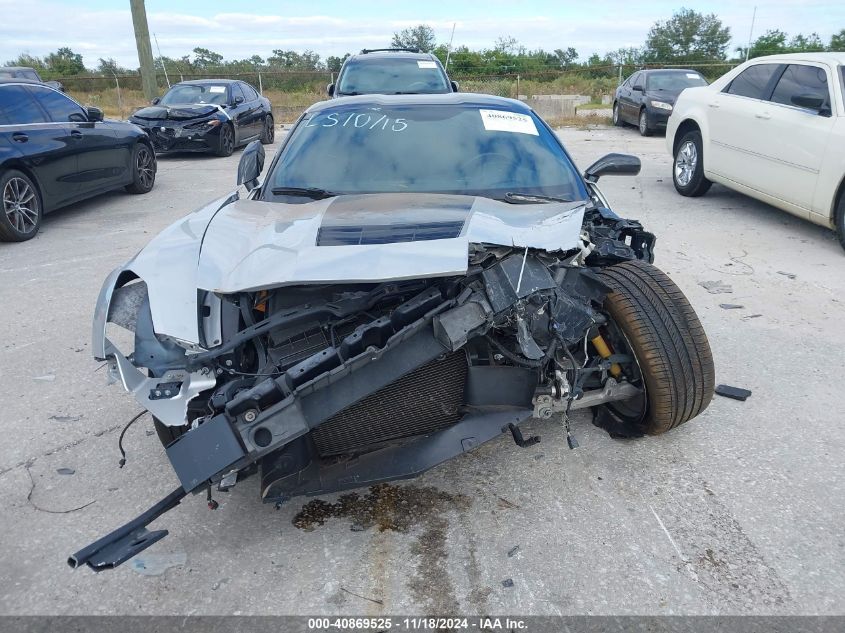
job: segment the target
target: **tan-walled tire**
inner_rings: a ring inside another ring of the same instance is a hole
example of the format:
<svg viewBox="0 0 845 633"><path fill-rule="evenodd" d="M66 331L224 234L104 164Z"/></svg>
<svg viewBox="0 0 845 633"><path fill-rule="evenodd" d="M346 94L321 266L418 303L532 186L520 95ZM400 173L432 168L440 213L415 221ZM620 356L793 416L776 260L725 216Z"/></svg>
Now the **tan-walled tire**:
<svg viewBox="0 0 845 633"><path fill-rule="evenodd" d="M604 308L624 337L637 363L646 392L644 411L633 424L639 432L653 435L664 433L695 417L707 407L713 394L715 373L711 350L704 330L692 307L682 292L668 276L653 265L640 261L630 261L604 268L599 275L613 290L605 299Z"/></svg>

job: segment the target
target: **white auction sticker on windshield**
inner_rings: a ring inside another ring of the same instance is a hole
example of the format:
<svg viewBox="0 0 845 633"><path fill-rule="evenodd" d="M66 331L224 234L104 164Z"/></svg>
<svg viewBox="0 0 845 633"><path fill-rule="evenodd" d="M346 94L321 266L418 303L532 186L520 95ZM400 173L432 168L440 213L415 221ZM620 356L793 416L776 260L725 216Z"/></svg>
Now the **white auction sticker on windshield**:
<svg viewBox="0 0 845 633"><path fill-rule="evenodd" d="M699 77L700 76L694 73L686 73L686 77L689 78L694 79L698 79Z"/></svg>
<svg viewBox="0 0 845 633"><path fill-rule="evenodd" d="M432 61L417 61L418 67L422 69L425 68L427 69L436 68L436 62Z"/></svg>
<svg viewBox="0 0 845 633"><path fill-rule="evenodd" d="M485 129L489 131L502 131L529 134L538 136L539 134L533 119L529 115L518 113L505 111L480 109L479 111Z"/></svg>
<svg viewBox="0 0 845 633"><path fill-rule="evenodd" d="M225 87L223 86L212 86L208 89L210 93L225 93Z"/></svg>

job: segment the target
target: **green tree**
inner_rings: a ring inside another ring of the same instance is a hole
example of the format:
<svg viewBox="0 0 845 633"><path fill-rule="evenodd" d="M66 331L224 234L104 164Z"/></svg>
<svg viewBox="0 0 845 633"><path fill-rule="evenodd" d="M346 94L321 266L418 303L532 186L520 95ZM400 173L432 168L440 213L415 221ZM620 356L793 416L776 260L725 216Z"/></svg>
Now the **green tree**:
<svg viewBox="0 0 845 633"><path fill-rule="evenodd" d="M331 56L327 57L326 62L326 67L328 71L336 73L340 71L343 63L349 56L350 58L350 53L346 53L341 57L335 56Z"/></svg>
<svg viewBox="0 0 845 633"><path fill-rule="evenodd" d="M127 74L129 71L121 66L112 58L99 58L99 63L95 71L101 74L108 75L118 75Z"/></svg>
<svg viewBox="0 0 845 633"><path fill-rule="evenodd" d="M561 68L565 68L577 61L579 56L578 53L574 47L569 47L566 49L555 49L553 53L556 59L558 64Z"/></svg>
<svg viewBox="0 0 845 633"><path fill-rule="evenodd" d="M730 28L723 26L721 20L714 14L703 14L690 9L682 8L668 20L656 22L649 31L644 49L644 56L646 60L654 62L678 62L718 60L724 60L731 37Z"/></svg>
<svg viewBox="0 0 845 633"><path fill-rule="evenodd" d="M46 70L46 66L44 60L38 57L30 55L29 53L21 53L17 58L10 60L5 63L6 66L19 66L30 67L40 71Z"/></svg>
<svg viewBox="0 0 845 633"><path fill-rule="evenodd" d="M66 76L82 74L85 70L81 54L74 53L69 47L61 47L56 52L48 54L44 60L47 70L55 74Z"/></svg>
<svg viewBox="0 0 845 633"><path fill-rule="evenodd" d="M393 48L408 48L417 49L422 52L433 52L437 45L434 30L431 26L424 24L420 24L416 26L407 28L393 34L390 46Z"/></svg>
<svg viewBox="0 0 845 633"><path fill-rule="evenodd" d="M203 70L220 66L224 59L222 55L205 48L197 47L193 49L194 58L193 65L197 68Z"/></svg>
<svg viewBox="0 0 845 633"><path fill-rule="evenodd" d="M841 29L839 32L832 35L828 49L830 51L845 51L845 29Z"/></svg>
<svg viewBox="0 0 845 633"><path fill-rule="evenodd" d="M791 52L815 52L824 51L825 47L821 39L818 34L814 32L807 36L799 34L790 39L789 48Z"/></svg>
<svg viewBox="0 0 845 633"><path fill-rule="evenodd" d="M277 49L273 51L273 55L267 59L267 63L271 66L283 68L287 70L308 71L317 71L323 68L319 54L307 49L301 53L294 51Z"/></svg>

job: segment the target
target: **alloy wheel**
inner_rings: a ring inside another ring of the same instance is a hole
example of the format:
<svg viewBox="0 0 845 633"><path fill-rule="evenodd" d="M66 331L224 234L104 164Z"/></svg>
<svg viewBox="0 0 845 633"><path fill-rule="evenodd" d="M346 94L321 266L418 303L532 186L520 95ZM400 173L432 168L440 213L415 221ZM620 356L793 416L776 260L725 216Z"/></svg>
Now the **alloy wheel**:
<svg viewBox="0 0 845 633"><path fill-rule="evenodd" d="M675 159L674 173L676 181L680 186L685 187L691 182L697 166L698 160L697 149L695 143L690 140L683 143L678 152Z"/></svg>
<svg viewBox="0 0 845 633"><path fill-rule="evenodd" d="M640 115L639 122L639 130L642 135L646 134L648 130L647 116L645 110L643 110Z"/></svg>
<svg viewBox="0 0 845 633"><path fill-rule="evenodd" d="M231 154L234 148L234 142L233 135L232 131L230 127L226 126L223 130L223 139L222 141L224 150L227 154Z"/></svg>
<svg viewBox="0 0 845 633"><path fill-rule="evenodd" d="M145 146L141 145L136 156L136 171L140 185L145 189L149 189L153 186L154 178L154 168L153 170L154 160L151 151Z"/></svg>
<svg viewBox="0 0 845 633"><path fill-rule="evenodd" d="M3 190L3 208L9 222L19 233L28 234L37 230L39 215L38 196L28 181L14 177L8 180Z"/></svg>

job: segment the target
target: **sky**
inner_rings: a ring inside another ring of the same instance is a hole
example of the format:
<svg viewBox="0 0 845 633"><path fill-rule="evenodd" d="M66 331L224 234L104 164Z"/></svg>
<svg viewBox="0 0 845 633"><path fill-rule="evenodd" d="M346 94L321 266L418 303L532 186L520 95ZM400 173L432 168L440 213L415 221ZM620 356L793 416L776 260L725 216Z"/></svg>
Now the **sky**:
<svg viewBox="0 0 845 633"><path fill-rule="evenodd" d="M733 34L731 49L746 44L756 3L755 37L768 29L780 29L790 34L817 32L826 43L832 34L845 27L845 0L773 0L692 2L688 0L595 0L587 3L562 0L356 0L268 1L240 2L212 0L146 0L150 32L156 34L162 55L178 58L201 46L220 53L227 59L246 58L256 54L266 58L276 49L303 51L311 48L323 57L388 45L394 32L423 22L434 27L438 42L447 42L455 23L454 45L474 49L491 47L499 36L512 36L529 49L577 48L582 61L596 52L601 54L622 47L641 46L652 23L668 18L682 6L718 15ZM113 58L125 67L136 68L138 64L128 0L0 0L0 64L24 52L40 57L64 45L81 54L87 67L97 67L98 58ZM154 56L159 54L153 41Z"/></svg>

